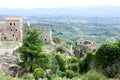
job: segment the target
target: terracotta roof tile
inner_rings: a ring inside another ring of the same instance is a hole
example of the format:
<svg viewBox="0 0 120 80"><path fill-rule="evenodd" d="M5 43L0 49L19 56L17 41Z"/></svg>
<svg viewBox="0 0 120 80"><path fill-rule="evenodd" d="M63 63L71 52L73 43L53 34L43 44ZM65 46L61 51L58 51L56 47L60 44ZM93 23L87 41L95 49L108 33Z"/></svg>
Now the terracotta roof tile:
<svg viewBox="0 0 120 80"><path fill-rule="evenodd" d="M23 20L19 17L8 17L4 20L19 20L17 21Z"/></svg>

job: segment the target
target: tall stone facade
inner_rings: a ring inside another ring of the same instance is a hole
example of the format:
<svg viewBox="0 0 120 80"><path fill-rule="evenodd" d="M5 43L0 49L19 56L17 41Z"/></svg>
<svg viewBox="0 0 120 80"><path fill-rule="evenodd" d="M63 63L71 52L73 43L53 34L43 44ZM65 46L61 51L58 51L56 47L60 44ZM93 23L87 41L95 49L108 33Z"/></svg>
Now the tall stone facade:
<svg viewBox="0 0 120 80"><path fill-rule="evenodd" d="M9 40L13 41L22 42L23 34L23 22L21 18L13 17L7 17L5 20L5 22L3 22L0 24L0 28L1 38L3 40Z"/></svg>
<svg viewBox="0 0 120 80"><path fill-rule="evenodd" d="M29 21L27 21L26 28L30 29L31 28L38 28L41 34L40 37L44 42L48 44L52 44L53 43L52 40L53 42L52 37L52 31L50 27L46 26L40 26L36 27L32 26L31 25Z"/></svg>
<svg viewBox="0 0 120 80"><path fill-rule="evenodd" d="M52 43L52 31L50 27L42 26L38 27L35 27L39 29L41 33L40 37L42 38L45 43L50 44Z"/></svg>

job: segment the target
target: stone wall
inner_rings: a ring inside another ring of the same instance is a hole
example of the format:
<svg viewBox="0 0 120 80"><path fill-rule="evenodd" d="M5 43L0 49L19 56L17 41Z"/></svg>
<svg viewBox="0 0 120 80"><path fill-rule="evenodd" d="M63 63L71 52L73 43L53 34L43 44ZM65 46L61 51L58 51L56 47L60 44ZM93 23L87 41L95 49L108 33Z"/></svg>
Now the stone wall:
<svg viewBox="0 0 120 80"><path fill-rule="evenodd" d="M42 26L38 27L35 27L39 29L41 33L40 37L42 38L45 43L50 44L52 43L52 31L50 27Z"/></svg>
<svg viewBox="0 0 120 80"><path fill-rule="evenodd" d="M23 23L21 18L6 18L6 20L4 24L2 24L2 26L0 26L1 31L0 29L1 33L1 39L4 40L8 40L15 41L22 42L23 32Z"/></svg>
<svg viewBox="0 0 120 80"><path fill-rule="evenodd" d="M83 40L78 40L76 44L77 57L80 58L84 56L87 52L91 50L92 51L96 51L96 49L101 45L94 42L91 42Z"/></svg>

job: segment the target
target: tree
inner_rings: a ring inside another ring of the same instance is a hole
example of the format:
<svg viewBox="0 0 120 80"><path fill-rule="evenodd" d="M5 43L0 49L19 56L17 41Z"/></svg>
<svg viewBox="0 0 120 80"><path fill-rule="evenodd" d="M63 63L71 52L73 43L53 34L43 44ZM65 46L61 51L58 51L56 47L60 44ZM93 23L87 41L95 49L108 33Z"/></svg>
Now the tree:
<svg viewBox="0 0 120 80"><path fill-rule="evenodd" d="M105 67L109 66L113 64L118 60L117 57L118 57L120 52L119 51L119 47L117 45L111 44L102 44L101 46L97 51L95 57L96 64L99 66Z"/></svg>
<svg viewBox="0 0 120 80"><path fill-rule="evenodd" d="M45 70L48 69L50 69L52 64L51 65L50 55L49 54L41 53L43 54L39 54L39 59L37 60L38 62L39 67L40 67Z"/></svg>
<svg viewBox="0 0 120 80"><path fill-rule="evenodd" d="M61 40L58 36L54 36L53 38L53 42L57 44L61 42Z"/></svg>
<svg viewBox="0 0 120 80"><path fill-rule="evenodd" d="M22 61L22 62L19 63L20 66L24 68L27 68L31 73L34 69L34 68L38 67L38 63L37 60L39 59L39 55L42 51L42 47L44 43L43 42L40 38L40 34L39 30L35 28L31 28L31 29L26 30L26 34L24 38L23 39L23 45L19 48L16 50L21 53L20 57Z"/></svg>

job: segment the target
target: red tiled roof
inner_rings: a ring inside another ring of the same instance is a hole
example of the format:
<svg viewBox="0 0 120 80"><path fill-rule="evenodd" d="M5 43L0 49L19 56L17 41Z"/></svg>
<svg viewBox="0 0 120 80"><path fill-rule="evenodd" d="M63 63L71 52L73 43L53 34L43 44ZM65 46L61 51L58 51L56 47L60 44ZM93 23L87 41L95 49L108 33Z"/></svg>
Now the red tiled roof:
<svg viewBox="0 0 120 80"><path fill-rule="evenodd" d="M18 21L23 20L19 17L8 17L4 20L16 20Z"/></svg>

